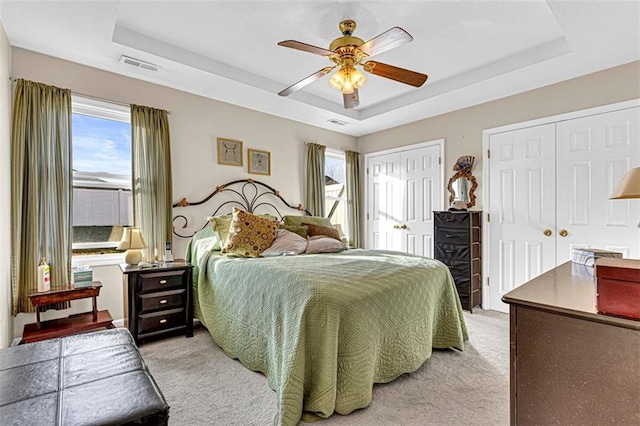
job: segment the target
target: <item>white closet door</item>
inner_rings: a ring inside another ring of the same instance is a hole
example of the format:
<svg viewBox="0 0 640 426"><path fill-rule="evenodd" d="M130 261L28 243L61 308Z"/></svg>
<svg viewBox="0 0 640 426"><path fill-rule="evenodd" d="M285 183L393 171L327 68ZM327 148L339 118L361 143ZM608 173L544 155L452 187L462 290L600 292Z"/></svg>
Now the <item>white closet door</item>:
<svg viewBox="0 0 640 426"><path fill-rule="evenodd" d="M412 254L433 258L433 211L438 209L443 197L443 186L441 168L439 162L440 154L440 145L433 145L421 148L401 152L401 179L404 186L404 194L402 218L400 232L402 236L402 251Z"/></svg>
<svg viewBox="0 0 640 426"><path fill-rule="evenodd" d="M508 306L501 301L501 297L511 290L555 266L555 174L555 124L548 124L491 135L489 142L490 155L489 192L489 265L490 286L487 300L489 309L508 312Z"/></svg>
<svg viewBox="0 0 640 426"><path fill-rule="evenodd" d="M588 247L608 249L622 252L624 257L639 258L640 254L638 248L638 236L639 204L637 200L608 200L609 196L627 171L631 168L640 165L640 138L638 127L640 108L631 108L557 123L557 265L570 260L571 249L575 247Z"/></svg>
<svg viewBox="0 0 640 426"><path fill-rule="evenodd" d="M368 158L367 166L369 173L367 181L368 201L367 211L368 215L368 230L367 247L375 249L401 250L402 245L401 234L395 226L399 226L402 222L402 209L403 187L401 179L401 172L400 155L396 153L391 153Z"/></svg>

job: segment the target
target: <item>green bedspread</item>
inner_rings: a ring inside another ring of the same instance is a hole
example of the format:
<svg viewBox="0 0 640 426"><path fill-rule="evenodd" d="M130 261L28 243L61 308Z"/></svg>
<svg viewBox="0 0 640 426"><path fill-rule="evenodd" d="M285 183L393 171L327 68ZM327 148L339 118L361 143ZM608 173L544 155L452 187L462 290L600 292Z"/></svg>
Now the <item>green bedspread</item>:
<svg viewBox="0 0 640 426"><path fill-rule="evenodd" d="M468 339L460 303L449 271L441 262L396 252L353 250L338 253L250 259L227 258L213 251L205 231L204 238L193 238L187 251L188 260L195 265L194 282L194 314L205 325L216 342L229 356L240 360L247 368L264 373L271 388L277 391L279 406L278 424L295 425L300 421L329 416L334 412L346 414L370 404L373 383L388 382L405 373L415 371L431 356L432 348L463 348L463 341Z"/></svg>

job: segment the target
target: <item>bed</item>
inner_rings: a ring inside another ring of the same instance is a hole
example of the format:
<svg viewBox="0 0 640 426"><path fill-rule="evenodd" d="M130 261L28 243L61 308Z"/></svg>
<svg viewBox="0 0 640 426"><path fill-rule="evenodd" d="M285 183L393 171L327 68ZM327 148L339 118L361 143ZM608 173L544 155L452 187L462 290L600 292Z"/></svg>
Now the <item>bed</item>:
<svg viewBox="0 0 640 426"><path fill-rule="evenodd" d="M236 358L248 369L265 373L269 387L277 392L279 405L277 423L283 425L295 425L301 420L310 421L337 413L346 414L370 404L373 384L388 382L405 373L415 371L431 356L432 348L462 348L468 338L461 307L450 271L438 261L397 252L351 249L337 253L309 254L263 258L229 258L215 249L215 232L206 225L190 239L185 257L194 265L194 314L208 330L218 345L232 358Z"/></svg>

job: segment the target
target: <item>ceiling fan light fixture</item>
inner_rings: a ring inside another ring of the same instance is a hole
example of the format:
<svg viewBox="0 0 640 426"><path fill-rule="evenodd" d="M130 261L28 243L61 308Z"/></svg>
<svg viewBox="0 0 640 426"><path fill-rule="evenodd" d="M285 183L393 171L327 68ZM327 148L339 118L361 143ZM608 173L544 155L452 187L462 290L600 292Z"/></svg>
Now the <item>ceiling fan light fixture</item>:
<svg viewBox="0 0 640 426"><path fill-rule="evenodd" d="M349 68L343 67L334 74L329 81L330 85L337 90L340 90L344 94L351 94L365 83L366 77L361 72L354 68Z"/></svg>

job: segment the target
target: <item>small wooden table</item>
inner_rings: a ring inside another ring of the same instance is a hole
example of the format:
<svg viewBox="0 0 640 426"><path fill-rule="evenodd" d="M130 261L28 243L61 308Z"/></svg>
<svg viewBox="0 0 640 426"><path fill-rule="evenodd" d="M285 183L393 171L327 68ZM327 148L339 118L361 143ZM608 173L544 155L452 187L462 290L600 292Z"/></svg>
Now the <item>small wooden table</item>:
<svg viewBox="0 0 640 426"><path fill-rule="evenodd" d="M36 323L25 325L22 339L22 343L28 343L53 338L62 337L99 328L115 328L112 322L113 320L108 310L97 311L97 299L102 285L100 281L94 281L90 287L73 288L75 287L54 288L49 291L43 292L31 291L28 296L31 302L36 308ZM40 314L43 306L87 298L92 297L92 311L84 313L72 315L68 317L41 322Z"/></svg>

